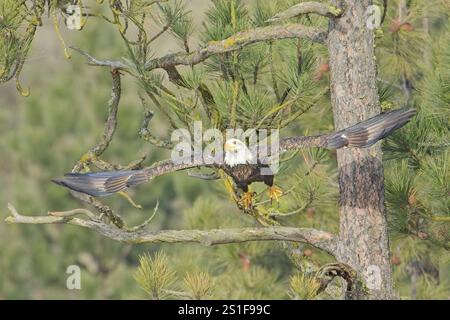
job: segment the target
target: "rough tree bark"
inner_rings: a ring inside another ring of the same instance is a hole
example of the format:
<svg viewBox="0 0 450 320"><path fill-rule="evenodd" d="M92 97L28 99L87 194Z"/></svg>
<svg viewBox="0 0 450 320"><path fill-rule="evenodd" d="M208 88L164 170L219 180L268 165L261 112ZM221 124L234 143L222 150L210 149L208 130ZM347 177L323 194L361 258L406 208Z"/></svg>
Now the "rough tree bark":
<svg viewBox="0 0 450 320"><path fill-rule="evenodd" d="M340 244L337 250L337 260L348 264L358 272L366 286L357 288L350 299L389 299L394 297L392 283L392 273L389 255L389 244L384 196L384 181L381 149L379 143L369 149L341 149L337 151L340 192ZM366 10L372 4L372 0L348 0L338 1L334 0L333 5L346 8L342 17L330 20L330 31L328 39L331 79L331 98L336 129L339 130L380 113L379 98L376 83L376 68L374 50L374 33L366 25Z"/></svg>

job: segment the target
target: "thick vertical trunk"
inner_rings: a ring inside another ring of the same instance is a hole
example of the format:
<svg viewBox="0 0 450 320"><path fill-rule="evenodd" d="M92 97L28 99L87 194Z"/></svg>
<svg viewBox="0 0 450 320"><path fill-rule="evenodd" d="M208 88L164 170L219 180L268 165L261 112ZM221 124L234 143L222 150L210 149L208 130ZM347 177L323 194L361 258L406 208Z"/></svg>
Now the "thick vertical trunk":
<svg viewBox="0 0 450 320"><path fill-rule="evenodd" d="M378 144L368 149L340 149L337 154L338 158L340 193L340 237L341 243L337 259L348 264L356 270L367 287L357 291L351 296L355 299L388 299L393 297L391 266L389 256L389 245L384 197L384 180L380 145ZM334 5L346 7L343 16L330 22L329 47L331 82L331 95L336 131L380 113L379 99L376 84L376 70L373 33L366 25L366 11L372 0L346 0L344 1L333 1Z"/></svg>

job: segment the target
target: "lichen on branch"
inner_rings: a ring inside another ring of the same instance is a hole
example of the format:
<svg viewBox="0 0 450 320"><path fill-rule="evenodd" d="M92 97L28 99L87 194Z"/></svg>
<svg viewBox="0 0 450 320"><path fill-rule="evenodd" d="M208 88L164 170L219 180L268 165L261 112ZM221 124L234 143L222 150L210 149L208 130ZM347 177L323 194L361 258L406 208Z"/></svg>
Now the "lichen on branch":
<svg viewBox="0 0 450 320"><path fill-rule="evenodd" d="M272 22L289 19L303 14L316 14L327 17L339 17L343 12L343 10L334 6L321 3L317 2L302 2L291 7L286 10L281 12L277 14L273 17L268 20L268 22Z"/></svg>
<svg viewBox="0 0 450 320"><path fill-rule="evenodd" d="M260 241L273 240L306 243L334 255L338 241L334 235L328 232L309 228L303 228L283 227L279 226L273 227L247 228L214 229L208 230L171 230L149 231L143 228L137 229L120 228L107 224L96 218L95 214L85 209L77 209L65 212L49 212L48 215L40 216L27 216L19 214L17 210L10 203L8 206L11 215L5 219L5 222L12 224L68 224L78 226L92 230L106 237L116 241L135 244L154 243L199 243L205 245L213 245L235 243L239 243L251 241ZM75 216L80 214L86 216L86 220Z"/></svg>

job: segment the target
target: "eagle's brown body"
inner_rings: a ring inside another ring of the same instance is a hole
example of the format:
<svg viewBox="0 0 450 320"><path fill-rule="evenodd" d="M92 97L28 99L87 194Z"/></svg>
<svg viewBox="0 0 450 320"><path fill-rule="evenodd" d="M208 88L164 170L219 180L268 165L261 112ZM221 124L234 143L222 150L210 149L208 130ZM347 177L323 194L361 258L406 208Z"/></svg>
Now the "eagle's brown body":
<svg viewBox="0 0 450 320"><path fill-rule="evenodd" d="M223 169L233 180L238 188L242 189L244 192L248 192L248 186L254 182L263 182L270 187L273 186L274 175L262 175L260 170L264 167L267 167L267 165L255 164L239 164L232 167L224 164Z"/></svg>

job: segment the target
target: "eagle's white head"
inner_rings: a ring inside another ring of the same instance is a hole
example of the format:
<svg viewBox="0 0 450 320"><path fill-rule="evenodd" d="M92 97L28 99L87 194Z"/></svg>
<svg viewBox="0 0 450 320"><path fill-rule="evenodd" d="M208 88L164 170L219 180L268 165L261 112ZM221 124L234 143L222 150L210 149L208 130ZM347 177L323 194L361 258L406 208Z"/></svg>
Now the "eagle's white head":
<svg viewBox="0 0 450 320"><path fill-rule="evenodd" d="M224 148L225 152L225 156L224 160L226 164L232 167L239 164L245 164L253 162L254 158L251 152L247 147L243 141L233 138L226 141Z"/></svg>

